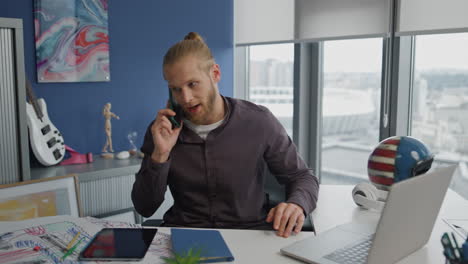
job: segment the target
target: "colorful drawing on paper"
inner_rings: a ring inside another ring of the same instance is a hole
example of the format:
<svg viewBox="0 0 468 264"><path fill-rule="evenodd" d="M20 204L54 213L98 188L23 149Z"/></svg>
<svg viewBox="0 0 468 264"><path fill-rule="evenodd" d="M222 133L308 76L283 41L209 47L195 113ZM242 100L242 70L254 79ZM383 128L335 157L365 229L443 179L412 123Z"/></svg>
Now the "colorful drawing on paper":
<svg viewBox="0 0 468 264"><path fill-rule="evenodd" d="M85 219L85 220L93 224L100 226L104 228L140 228L141 226L142 225L130 223L118 221L110 221L93 217L88 216L83 218Z"/></svg>
<svg viewBox="0 0 468 264"><path fill-rule="evenodd" d="M108 0L35 0L34 14L36 54L36 66L38 78L38 82L77 82L110 81L109 54L108 17Z"/></svg>
<svg viewBox="0 0 468 264"><path fill-rule="evenodd" d="M151 245L148 250L148 253L160 257L172 258L174 256L172 248L171 236L170 235L165 233L157 232L155 237L152 242Z"/></svg>
<svg viewBox="0 0 468 264"><path fill-rule="evenodd" d="M79 252L85 247L92 237L81 227L71 222L59 222L57 223L47 224L5 233L0 235L0 263L40 263L44 264L53 263L76 263ZM70 242L75 242L76 248L72 253L67 255L67 247Z"/></svg>
<svg viewBox="0 0 468 264"><path fill-rule="evenodd" d="M82 219L89 224L80 224L69 221L64 221L45 224L8 232L4 233L0 231L0 263L22 264L29 263L41 264L62 263L78 263L78 255L90 241L94 234L90 236L90 230L96 227L131 228L141 228L142 225L102 220L91 217L86 217ZM173 257L170 234L163 233L158 231L150 246L144 259L141 263L162 264L166 262L160 257ZM68 255L65 249L70 246L73 248L74 244L78 246Z"/></svg>
<svg viewBox="0 0 468 264"><path fill-rule="evenodd" d="M58 214L57 210L56 193L51 191L44 192L18 196L7 200L0 200L0 221L15 221L28 219L37 217L48 216L53 216Z"/></svg>

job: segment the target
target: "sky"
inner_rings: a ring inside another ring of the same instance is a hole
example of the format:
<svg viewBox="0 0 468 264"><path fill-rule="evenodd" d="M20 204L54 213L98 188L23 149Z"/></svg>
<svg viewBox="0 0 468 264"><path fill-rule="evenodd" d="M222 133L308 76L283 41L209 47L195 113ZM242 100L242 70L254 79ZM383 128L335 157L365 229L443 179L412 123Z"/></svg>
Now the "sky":
<svg viewBox="0 0 468 264"><path fill-rule="evenodd" d="M251 60L260 61L266 60L270 58L274 58L280 61L285 62L292 62L294 57L294 44L290 43L285 44L281 44L263 45L256 45L250 46L249 53L250 51L250 56Z"/></svg>
<svg viewBox="0 0 468 264"><path fill-rule="evenodd" d="M369 72L375 71L381 67L382 39L360 39L356 40L327 41L324 45L324 70L328 72L332 71L337 72L346 71ZM292 62L294 57L294 44L286 44L258 45L250 47L250 54L251 60L265 60L269 58L274 58L283 62ZM368 58L365 60L361 59L363 58Z"/></svg>
<svg viewBox="0 0 468 264"><path fill-rule="evenodd" d="M455 34L446 34L432 35L418 36L416 39L416 52L415 67L421 70L433 68L437 66L445 68L455 68L468 70L468 33L459 33Z"/></svg>
<svg viewBox="0 0 468 264"><path fill-rule="evenodd" d="M373 72L380 71L382 64L382 38L373 38L371 39L337 40L324 42L324 68L325 72ZM444 68L468 70L468 33L426 35L416 36L416 57L415 66L417 70L427 70L437 68ZM250 56L252 60L264 60L270 58L274 58L280 61L293 61L294 48L294 44L286 44L260 45L250 47Z"/></svg>

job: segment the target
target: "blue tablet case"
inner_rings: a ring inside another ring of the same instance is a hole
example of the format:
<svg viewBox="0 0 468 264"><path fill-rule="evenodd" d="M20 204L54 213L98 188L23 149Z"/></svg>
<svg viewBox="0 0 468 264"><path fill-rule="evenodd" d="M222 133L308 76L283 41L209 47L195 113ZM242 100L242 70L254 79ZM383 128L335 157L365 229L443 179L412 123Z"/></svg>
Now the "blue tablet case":
<svg viewBox="0 0 468 264"><path fill-rule="evenodd" d="M171 228L171 236L173 249L177 254L185 256L189 252L190 248L194 252L200 251L200 262L207 263L218 262L233 261L234 258L219 231L215 230L191 229L185 229Z"/></svg>

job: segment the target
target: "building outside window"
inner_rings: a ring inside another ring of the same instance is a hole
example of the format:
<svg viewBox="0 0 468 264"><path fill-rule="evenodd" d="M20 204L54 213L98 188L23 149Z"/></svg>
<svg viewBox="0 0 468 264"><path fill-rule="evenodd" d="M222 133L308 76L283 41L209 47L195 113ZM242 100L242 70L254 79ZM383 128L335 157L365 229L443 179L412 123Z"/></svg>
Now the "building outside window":
<svg viewBox="0 0 468 264"><path fill-rule="evenodd" d="M459 165L451 187L462 196L468 198L468 92L468 33L458 33L456 34L445 34L417 36L415 42L415 55L413 85L411 105L411 135L423 141L435 155L435 166L444 166L454 164Z"/></svg>
<svg viewBox="0 0 468 264"><path fill-rule="evenodd" d="M255 45L249 47L249 80L248 99L257 104L267 107L279 120L286 130L289 136L292 138L293 128L293 80L294 58L294 44L273 44L271 45Z"/></svg>
<svg viewBox="0 0 468 264"><path fill-rule="evenodd" d="M323 62L322 139L321 182L327 184L353 184L368 180L367 173L367 163L369 155L379 141L379 129L381 90L382 50L383 40L378 37L373 39L362 39L325 41L323 51Z"/></svg>
<svg viewBox="0 0 468 264"><path fill-rule="evenodd" d="M381 103L383 38L323 41L322 106L321 182L325 184L354 184L367 180L367 162L370 154L379 141L379 131ZM459 165L451 188L468 199L468 130L468 64L468 32L455 34L425 35L415 37L414 59L409 120L409 134L425 142L437 158L433 167L455 164ZM266 106L280 121L292 138L293 131L293 95L294 43L286 44L256 45L248 47L247 99L255 103Z"/></svg>

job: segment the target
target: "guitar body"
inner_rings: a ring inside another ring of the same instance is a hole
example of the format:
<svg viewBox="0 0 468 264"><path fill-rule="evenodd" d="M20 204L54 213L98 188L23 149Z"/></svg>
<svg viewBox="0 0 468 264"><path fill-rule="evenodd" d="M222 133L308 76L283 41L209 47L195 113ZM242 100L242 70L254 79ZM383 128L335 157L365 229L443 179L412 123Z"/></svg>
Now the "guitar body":
<svg viewBox="0 0 468 264"><path fill-rule="evenodd" d="M42 112L42 118L39 119L34 109L33 105L27 102L26 104L27 122L31 147L35 156L40 163L46 166L54 165L58 163L63 159L65 152L65 147L63 137L56 127L52 124L48 116L46 102L41 98L36 101Z"/></svg>

